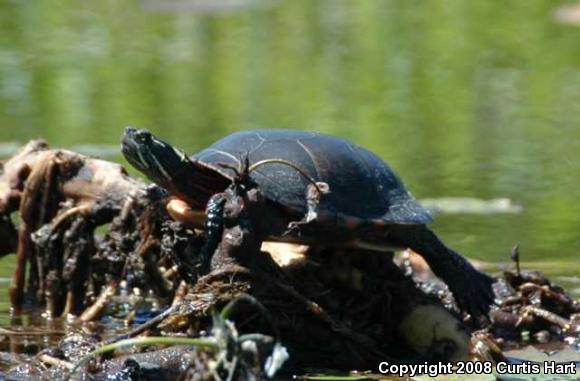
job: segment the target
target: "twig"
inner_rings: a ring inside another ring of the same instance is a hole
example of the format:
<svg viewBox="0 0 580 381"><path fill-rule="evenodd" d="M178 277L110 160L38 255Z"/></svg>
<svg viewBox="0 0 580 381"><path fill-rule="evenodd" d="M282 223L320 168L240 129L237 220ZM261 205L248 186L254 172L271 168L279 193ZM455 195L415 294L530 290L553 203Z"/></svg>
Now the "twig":
<svg viewBox="0 0 580 381"><path fill-rule="evenodd" d="M541 318L547 321L560 327L565 331L571 330L572 325L571 321L568 320L556 314L541 308L534 306L526 306L522 308L523 314L529 313Z"/></svg>
<svg viewBox="0 0 580 381"><path fill-rule="evenodd" d="M50 356L46 354L42 354L38 356L39 360L44 363L52 366L64 368L71 370L74 368L74 364L67 361Z"/></svg>
<svg viewBox="0 0 580 381"><path fill-rule="evenodd" d="M173 306L168 308L164 311L153 318L142 324L138 326L132 330L126 333L113 338L104 342L107 344L113 344L113 343L132 338L146 331L155 327L162 321L170 315L177 309Z"/></svg>
<svg viewBox="0 0 580 381"><path fill-rule="evenodd" d="M78 319L78 321L83 322L87 322L95 320L101 313L106 307L108 302L112 296L116 293L118 285L118 281L113 280L106 286L92 306L88 307L81 315Z"/></svg>

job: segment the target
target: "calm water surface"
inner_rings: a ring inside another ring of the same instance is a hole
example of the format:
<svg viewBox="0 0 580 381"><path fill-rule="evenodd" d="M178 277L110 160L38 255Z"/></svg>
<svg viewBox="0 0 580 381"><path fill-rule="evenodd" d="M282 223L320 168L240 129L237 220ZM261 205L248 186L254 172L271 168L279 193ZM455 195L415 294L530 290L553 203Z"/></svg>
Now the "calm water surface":
<svg viewBox="0 0 580 381"><path fill-rule="evenodd" d="M513 243L521 243L522 257L578 286L580 237L580 28L555 24L552 17L555 7L566 2L547 0L508 2L497 0L430 2L408 0L246 1L232 7L230 2L215 0L207 7L198 2L83 2L58 0L50 2L0 2L0 146L8 153L15 144L40 136L61 147L104 147L106 154L116 147L125 124L146 127L192 153L220 137L242 128L277 127L316 130L348 138L378 153L398 171L417 198L470 197L485 199L507 197L526 208L522 214L439 215L433 227L447 242L467 256L495 263L504 262ZM2 260L0 275L11 274L11 258Z"/></svg>

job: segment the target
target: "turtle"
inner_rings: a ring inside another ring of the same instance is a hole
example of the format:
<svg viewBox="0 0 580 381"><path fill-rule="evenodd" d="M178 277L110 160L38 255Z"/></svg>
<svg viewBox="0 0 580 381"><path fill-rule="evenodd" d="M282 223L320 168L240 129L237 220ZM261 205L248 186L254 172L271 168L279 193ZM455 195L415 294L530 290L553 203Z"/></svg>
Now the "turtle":
<svg viewBox="0 0 580 381"><path fill-rule="evenodd" d="M460 307L475 318L486 317L494 298L492 277L477 270L462 256L445 245L426 225L433 219L406 188L400 178L385 161L367 149L340 138L316 132L282 129L266 129L239 131L224 137L198 153L188 156L145 129L127 127L122 138L122 152L129 163L170 194L175 202L168 202L168 211L176 219L188 220L197 225L205 223L207 230L207 240L202 259L208 272L212 254L221 238L224 191L242 177L256 185L266 200L268 211L274 222L267 226L266 240L314 245L345 246L390 252L396 249L411 249L423 257L437 276L447 284Z"/></svg>

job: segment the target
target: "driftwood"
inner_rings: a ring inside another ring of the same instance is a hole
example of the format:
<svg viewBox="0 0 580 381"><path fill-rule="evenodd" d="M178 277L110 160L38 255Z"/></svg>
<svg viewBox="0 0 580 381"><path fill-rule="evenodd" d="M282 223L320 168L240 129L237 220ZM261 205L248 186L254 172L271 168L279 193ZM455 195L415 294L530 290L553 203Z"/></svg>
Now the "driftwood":
<svg viewBox="0 0 580 381"><path fill-rule="evenodd" d="M64 150L53 150L41 139L27 144L13 157L2 163L0 175L0 237L8 236L0 247L0 255L16 251L17 265L10 289L10 295L13 307L17 313L21 310L25 295L38 304L46 305L47 312L53 316L70 313L78 314L95 301L105 284L121 279L129 261L139 262L137 267L145 268L151 284L162 297L170 296L157 264L150 263L155 256L152 251L159 251L160 243L154 236L163 220L157 219L154 192L148 190L144 183L129 176L120 165ZM12 239L15 231L10 215L17 211L20 218L16 240ZM110 223L104 238L96 242L95 229Z"/></svg>

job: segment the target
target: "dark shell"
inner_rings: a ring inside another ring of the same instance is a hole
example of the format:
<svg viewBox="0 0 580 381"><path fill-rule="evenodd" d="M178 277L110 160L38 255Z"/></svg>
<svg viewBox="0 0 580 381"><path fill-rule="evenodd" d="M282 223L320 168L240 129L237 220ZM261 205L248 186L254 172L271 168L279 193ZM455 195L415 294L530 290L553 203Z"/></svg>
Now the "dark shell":
<svg viewBox="0 0 580 381"><path fill-rule="evenodd" d="M320 207L324 210L365 219L382 219L389 222L403 224L424 224L431 220L429 213L410 195L399 178L386 163L370 151L341 139L317 133L278 129L269 129L237 132L222 139L192 157L215 167L219 162L238 166L240 157L247 153L251 163L266 159L283 159L291 162L302 169L318 182L324 182L329 185L330 193L323 196ZM288 165L276 163L270 163L259 167L250 175L266 197L301 214L306 212L305 193L309 181L297 171ZM231 176L231 171L219 168L221 172Z"/></svg>

